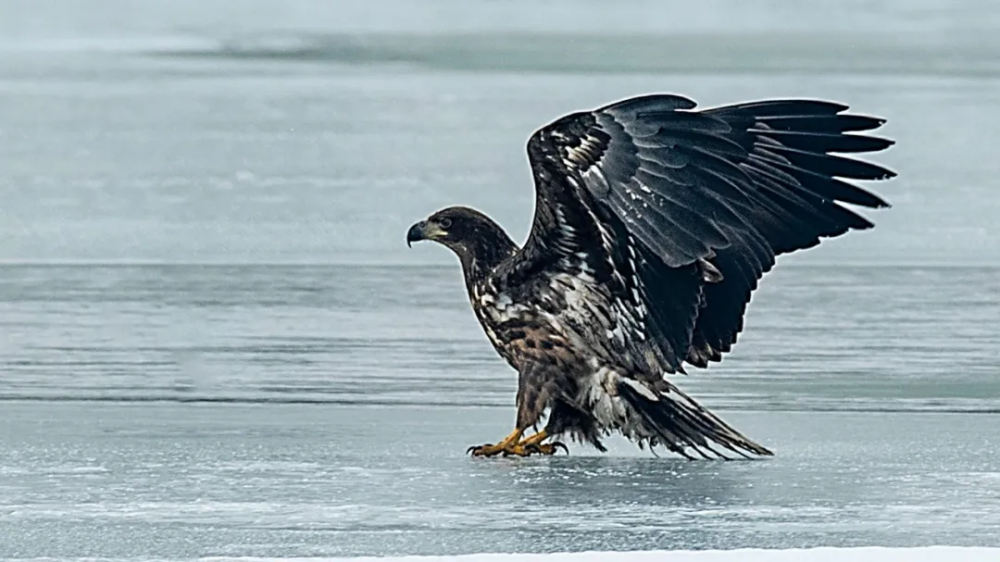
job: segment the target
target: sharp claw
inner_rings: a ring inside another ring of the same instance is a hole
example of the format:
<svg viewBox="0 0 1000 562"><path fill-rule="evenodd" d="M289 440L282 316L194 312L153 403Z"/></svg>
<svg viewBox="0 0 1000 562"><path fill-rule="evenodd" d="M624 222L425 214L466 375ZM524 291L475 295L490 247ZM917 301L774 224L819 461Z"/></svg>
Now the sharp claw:
<svg viewBox="0 0 1000 562"><path fill-rule="evenodd" d="M544 446L551 449L549 454L554 454L560 447L567 454L569 454L568 447L561 442L553 442ZM541 444L531 444L525 447L525 451L530 454L532 453L545 454Z"/></svg>
<svg viewBox="0 0 1000 562"><path fill-rule="evenodd" d="M484 444L486 445L471 446L467 449L466 453L476 457L478 453L491 445L488 444Z"/></svg>

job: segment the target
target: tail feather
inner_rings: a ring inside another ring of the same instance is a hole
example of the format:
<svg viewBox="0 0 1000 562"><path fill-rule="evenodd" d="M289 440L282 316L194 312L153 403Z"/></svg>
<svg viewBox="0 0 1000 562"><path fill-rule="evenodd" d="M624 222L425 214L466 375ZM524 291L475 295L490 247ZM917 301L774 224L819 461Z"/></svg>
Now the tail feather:
<svg viewBox="0 0 1000 562"><path fill-rule="evenodd" d="M617 392L642 419L650 435L650 447L660 443L670 450L689 459L694 459L688 449L707 459L713 458L732 459L713 448L714 443L747 459L752 455L773 456L771 451L746 437L672 385L667 392L653 393L648 387L636 388L640 383L630 379L618 380Z"/></svg>

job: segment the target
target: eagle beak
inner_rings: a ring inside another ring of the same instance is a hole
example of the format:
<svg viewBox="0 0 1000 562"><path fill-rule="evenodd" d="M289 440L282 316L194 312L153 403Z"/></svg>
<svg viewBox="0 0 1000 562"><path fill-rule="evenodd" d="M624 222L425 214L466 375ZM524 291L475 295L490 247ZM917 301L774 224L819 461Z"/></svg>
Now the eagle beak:
<svg viewBox="0 0 1000 562"><path fill-rule="evenodd" d="M408 247L411 247L412 243L424 240L434 240L447 234L446 232L437 225L431 222L426 221L422 221L411 226L407 233L407 241Z"/></svg>

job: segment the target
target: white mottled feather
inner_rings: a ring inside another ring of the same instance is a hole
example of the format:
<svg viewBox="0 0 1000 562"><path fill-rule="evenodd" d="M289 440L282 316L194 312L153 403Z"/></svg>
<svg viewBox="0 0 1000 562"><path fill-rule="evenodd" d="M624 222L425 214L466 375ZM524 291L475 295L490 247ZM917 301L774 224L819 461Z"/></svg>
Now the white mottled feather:
<svg viewBox="0 0 1000 562"><path fill-rule="evenodd" d="M617 392L618 383L627 384L645 398L655 401L660 400L656 392L639 381L621 376L618 372L607 367L601 367L585 380L580 391L579 402L589 407L600 426L607 429L616 428L626 437L638 439L648 439L654 435L640 422L641 417L637 415L623 398Z"/></svg>

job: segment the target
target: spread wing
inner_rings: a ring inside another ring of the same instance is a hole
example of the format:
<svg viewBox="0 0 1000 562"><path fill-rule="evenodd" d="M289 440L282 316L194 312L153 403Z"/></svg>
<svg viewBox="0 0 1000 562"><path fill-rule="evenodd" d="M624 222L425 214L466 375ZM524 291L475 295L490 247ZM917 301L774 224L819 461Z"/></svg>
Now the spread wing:
<svg viewBox="0 0 1000 562"><path fill-rule="evenodd" d="M692 100L672 95L652 95L622 101L595 110L568 115L535 132L527 146L536 186L536 207L531 233L522 251L495 272L496 281L510 291L532 291L548 304L550 317L604 351L645 363L654 373L682 371L682 361L703 367L730 349L741 329L746 305L761 276L772 267L777 255L817 245L820 240L873 224L840 203L872 207L888 206L881 198L846 181L886 179L895 175L889 169L841 155L881 150L893 144L889 140L856 133L878 128L884 120L845 113L845 105L813 100L778 100L732 105L697 112Z"/></svg>

